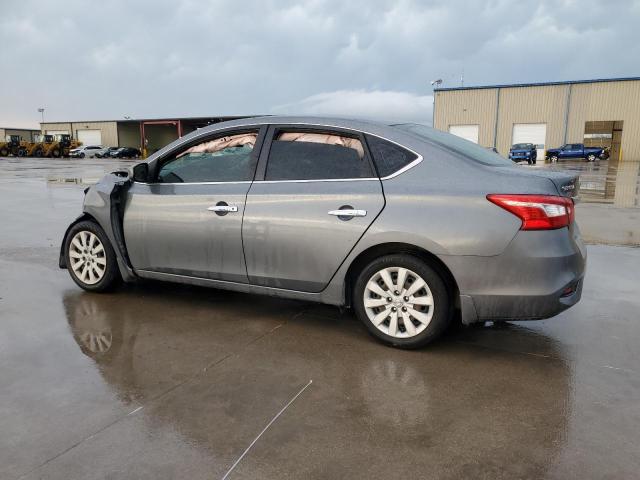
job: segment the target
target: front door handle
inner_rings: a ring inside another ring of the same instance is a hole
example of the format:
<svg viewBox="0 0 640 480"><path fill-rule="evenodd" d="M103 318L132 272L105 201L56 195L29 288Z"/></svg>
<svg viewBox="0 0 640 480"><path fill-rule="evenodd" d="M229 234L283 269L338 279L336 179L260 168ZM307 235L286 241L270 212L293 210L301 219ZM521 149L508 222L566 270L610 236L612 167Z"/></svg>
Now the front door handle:
<svg viewBox="0 0 640 480"><path fill-rule="evenodd" d="M222 216L226 215L229 213L238 212L238 205L230 205L225 202L221 201L214 205L207 208L208 211L214 211L217 215Z"/></svg>
<svg viewBox="0 0 640 480"><path fill-rule="evenodd" d="M349 218L358 217L362 217L366 216L367 212L366 210L356 209L340 209L336 210L332 210L327 213L333 216Z"/></svg>
<svg viewBox="0 0 640 480"><path fill-rule="evenodd" d="M207 208L207 210L215 212L237 212L239 208L235 205L215 205Z"/></svg>

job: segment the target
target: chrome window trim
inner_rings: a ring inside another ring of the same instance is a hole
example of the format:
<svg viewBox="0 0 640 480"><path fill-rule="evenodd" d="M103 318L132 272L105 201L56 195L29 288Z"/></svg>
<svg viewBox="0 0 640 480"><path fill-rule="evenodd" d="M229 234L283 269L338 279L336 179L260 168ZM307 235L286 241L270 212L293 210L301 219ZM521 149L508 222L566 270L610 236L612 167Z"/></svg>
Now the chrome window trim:
<svg viewBox="0 0 640 480"><path fill-rule="evenodd" d="M376 181L381 180L377 177L362 177L364 178L324 179L317 179L295 180L257 180L252 183L261 184L287 183L305 183L328 182L343 182L366 181Z"/></svg>
<svg viewBox="0 0 640 480"><path fill-rule="evenodd" d="M423 156L417 152L397 142L380 135L363 130L357 130L353 128L336 125L301 122L284 123L270 122L263 122L259 123L251 123L243 125L236 125L232 127L228 127L230 130L247 127L275 126L280 125L297 125L313 127L323 127L340 129L356 133L360 133L373 136L394 144L412 153L418 157L415 160L389 175L382 177L353 178L343 179L321 179L299 180L266 180L246 181L224 182L200 182L178 183L147 183L133 182L148 185L205 185L228 184L261 183L300 183L323 182L371 180L388 180L396 177L416 166L423 161ZM189 140L190 141L211 135L217 132L223 132L227 127L216 130L205 132Z"/></svg>

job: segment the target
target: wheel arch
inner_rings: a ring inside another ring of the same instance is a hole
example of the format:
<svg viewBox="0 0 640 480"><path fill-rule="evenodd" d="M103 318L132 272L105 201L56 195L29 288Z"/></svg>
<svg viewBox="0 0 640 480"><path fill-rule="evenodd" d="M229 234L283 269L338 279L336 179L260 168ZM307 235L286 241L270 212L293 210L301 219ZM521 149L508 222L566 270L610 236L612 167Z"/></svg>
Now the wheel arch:
<svg viewBox="0 0 640 480"><path fill-rule="evenodd" d="M425 249L411 244L399 242L388 242L371 246L359 253L349 266L345 276L344 289L344 297L345 305L350 307L354 286L358 275L366 265L375 259L386 255L395 254L406 254L414 256L422 260L437 271L442 278L452 296L454 309L460 308L460 292L456 281L452 273L442 260L432 253Z"/></svg>
<svg viewBox="0 0 640 480"><path fill-rule="evenodd" d="M83 221L92 221L99 225L101 224L91 215L87 213L83 213L75 219L67 228L63 236L60 248L59 261L59 267L62 269L66 269L65 250L65 246L67 238L69 232L74 226Z"/></svg>

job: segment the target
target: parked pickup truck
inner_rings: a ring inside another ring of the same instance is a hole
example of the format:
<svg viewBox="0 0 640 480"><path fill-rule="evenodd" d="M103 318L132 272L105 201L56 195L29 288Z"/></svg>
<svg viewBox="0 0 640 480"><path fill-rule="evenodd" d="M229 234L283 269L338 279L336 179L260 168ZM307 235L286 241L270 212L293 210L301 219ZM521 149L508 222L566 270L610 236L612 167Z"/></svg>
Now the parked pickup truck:
<svg viewBox="0 0 640 480"><path fill-rule="evenodd" d="M606 149L598 147L586 147L582 144L566 144L561 147L549 149L546 152L546 159L552 162L556 162L560 159L571 158L583 158L590 162L592 162L598 159L607 159L608 153Z"/></svg>
<svg viewBox="0 0 640 480"><path fill-rule="evenodd" d="M537 152L536 146L531 143L520 143L512 145L509 154L509 158L516 163L522 161L527 161L529 165L536 164Z"/></svg>

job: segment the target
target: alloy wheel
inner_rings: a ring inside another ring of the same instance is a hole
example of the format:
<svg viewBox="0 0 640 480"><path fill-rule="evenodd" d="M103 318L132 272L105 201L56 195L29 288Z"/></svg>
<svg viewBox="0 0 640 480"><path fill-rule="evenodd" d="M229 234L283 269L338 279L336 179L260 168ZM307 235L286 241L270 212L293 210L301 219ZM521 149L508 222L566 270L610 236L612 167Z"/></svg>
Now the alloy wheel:
<svg viewBox="0 0 640 480"><path fill-rule="evenodd" d="M409 338L419 334L428 326L432 319L434 310L434 297L429 287L423 278L411 270L400 267L388 267L377 272L370 278L365 287L363 300L366 313L369 319L376 328L387 335L396 338Z"/></svg>
<svg viewBox="0 0 640 480"><path fill-rule="evenodd" d="M107 265L104 247L98 236L92 232L84 230L77 233L72 239L69 245L69 260L71 264L73 274L82 282L89 285L96 284L104 277Z"/></svg>

